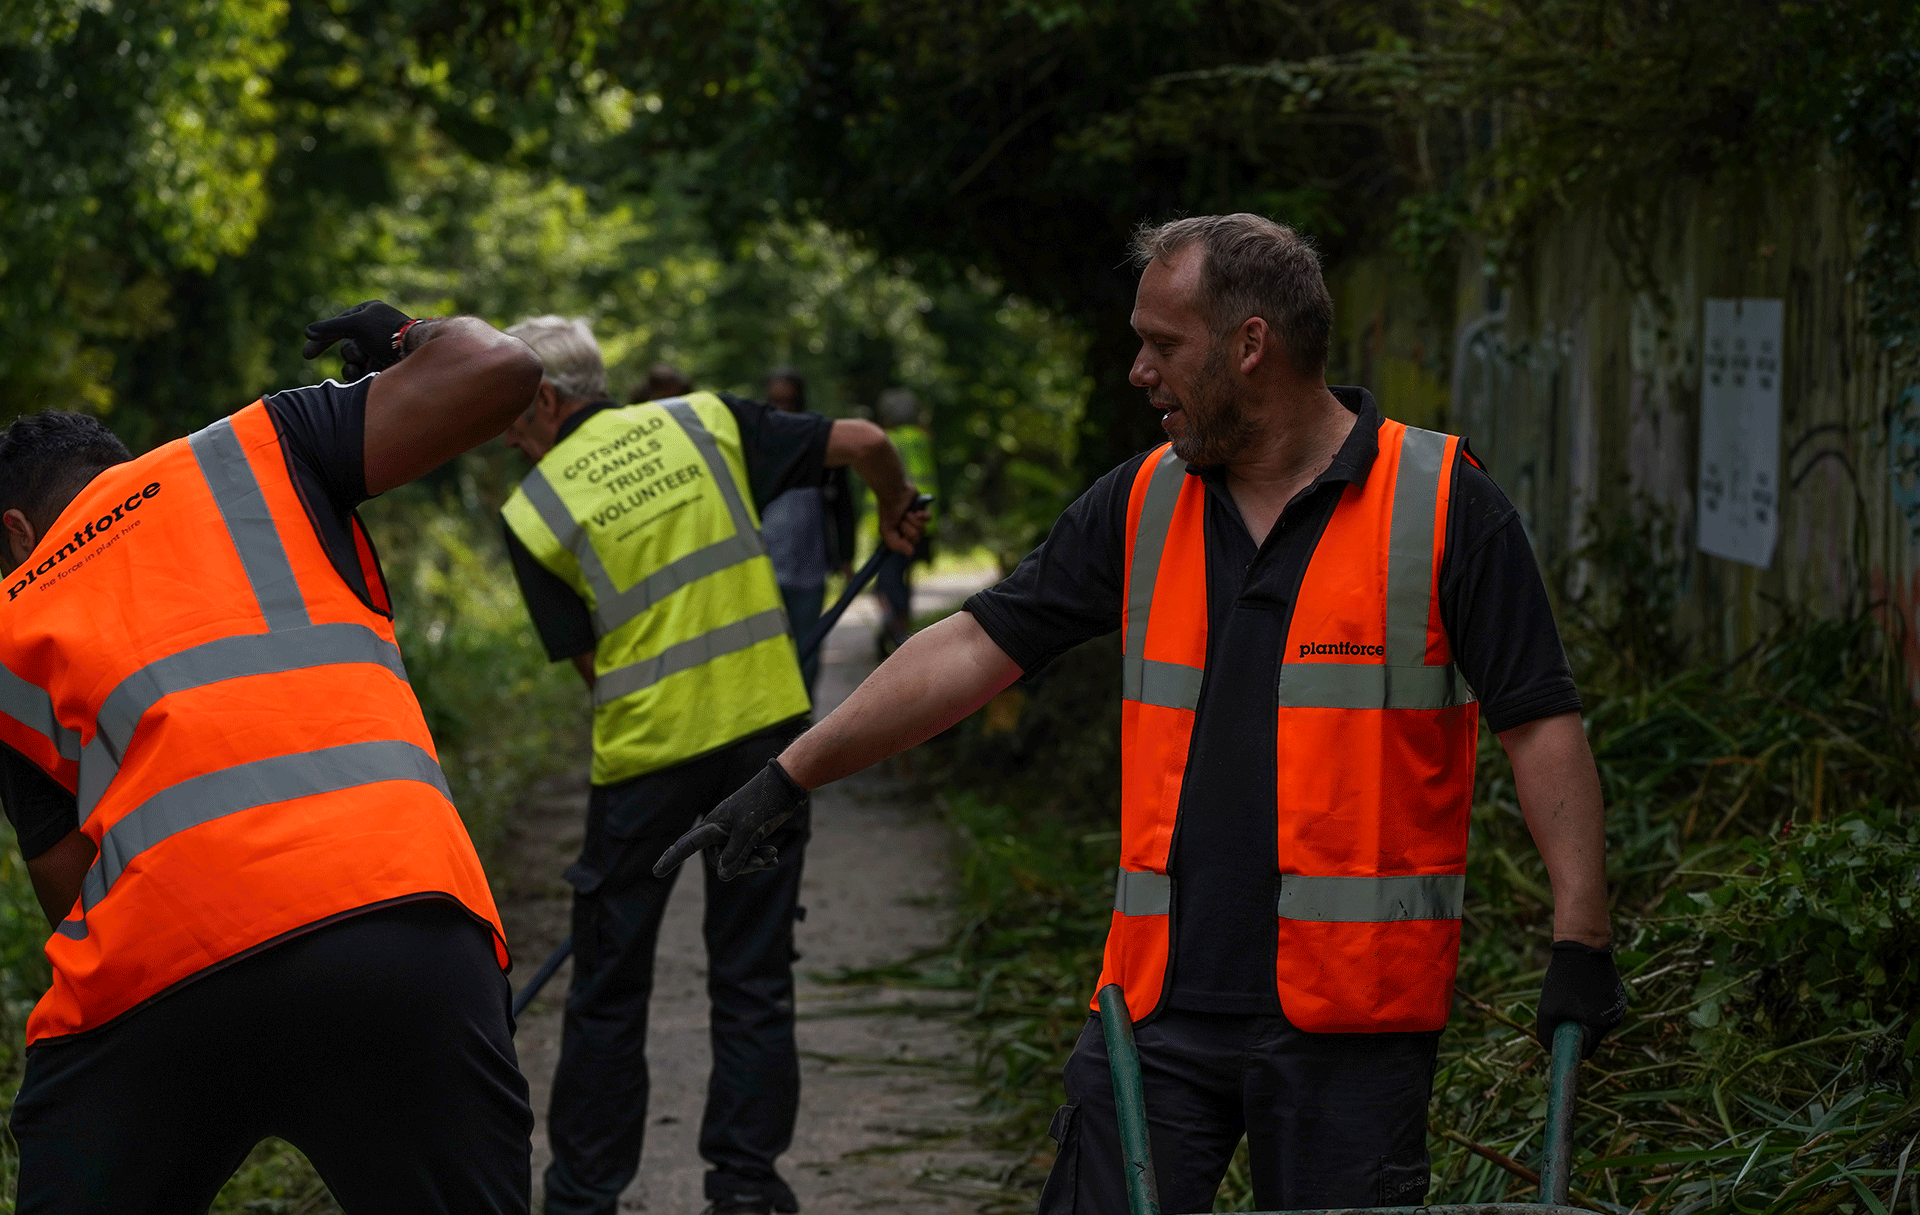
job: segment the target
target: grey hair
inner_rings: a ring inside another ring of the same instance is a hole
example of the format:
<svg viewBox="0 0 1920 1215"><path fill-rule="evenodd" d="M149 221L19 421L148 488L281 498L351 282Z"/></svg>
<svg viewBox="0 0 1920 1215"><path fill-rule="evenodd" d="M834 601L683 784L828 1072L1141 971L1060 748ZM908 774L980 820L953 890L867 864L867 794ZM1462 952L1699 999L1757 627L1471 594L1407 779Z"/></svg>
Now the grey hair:
<svg viewBox="0 0 1920 1215"><path fill-rule="evenodd" d="M1196 242L1204 252L1198 305L1215 338L1224 337L1254 315L1261 317L1280 338L1296 375L1323 376L1327 363L1334 308L1322 274L1320 260L1310 240L1288 226L1252 213L1183 218L1156 225L1141 224L1132 235L1129 255L1140 268L1155 259L1166 260Z"/></svg>
<svg viewBox="0 0 1920 1215"><path fill-rule="evenodd" d="M544 315L522 319L504 332L526 343L545 363L544 379L552 384L562 397L569 400L595 400L606 396L607 377L600 349L585 318L568 318L555 315Z"/></svg>

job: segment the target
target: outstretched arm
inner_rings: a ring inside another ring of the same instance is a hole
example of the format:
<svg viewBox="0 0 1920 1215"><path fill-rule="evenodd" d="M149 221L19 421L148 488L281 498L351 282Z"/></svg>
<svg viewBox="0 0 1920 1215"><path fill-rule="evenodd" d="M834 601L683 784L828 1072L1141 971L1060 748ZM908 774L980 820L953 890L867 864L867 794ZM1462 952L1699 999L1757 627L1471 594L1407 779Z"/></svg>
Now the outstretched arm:
<svg viewBox="0 0 1920 1215"><path fill-rule="evenodd" d="M1021 676L1020 668L989 637L970 613L961 611L912 636L825 719L795 741L777 758L793 782L810 789L832 782L929 739L972 713Z"/></svg>
<svg viewBox="0 0 1920 1215"><path fill-rule="evenodd" d="M990 639L970 613L961 612L913 636L825 720L809 731L666 850L653 869L661 877L698 852L709 850L716 874L724 880L777 864L777 850L765 841L805 803L809 790L851 773L923 741L970 714L1020 675L1020 668Z"/></svg>
<svg viewBox="0 0 1920 1215"><path fill-rule="evenodd" d="M365 475L368 494L377 495L424 474L456 455L498 435L531 401L542 377L542 362L529 347L475 317L419 321L406 332L407 354L397 365L379 375L368 391L365 433Z"/></svg>

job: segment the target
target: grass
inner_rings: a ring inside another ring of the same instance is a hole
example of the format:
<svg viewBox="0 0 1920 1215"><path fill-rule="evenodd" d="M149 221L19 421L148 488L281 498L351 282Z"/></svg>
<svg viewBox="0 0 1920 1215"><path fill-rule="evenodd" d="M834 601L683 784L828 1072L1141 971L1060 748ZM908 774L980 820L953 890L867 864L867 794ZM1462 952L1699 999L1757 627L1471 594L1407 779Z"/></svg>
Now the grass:
<svg viewBox="0 0 1920 1215"><path fill-rule="evenodd" d="M1919 717L1872 614L1841 621L1790 620L1734 662L1698 664L1669 628L1656 543L1612 536L1613 558L1633 563L1626 595L1568 597L1562 616L1609 805L1609 866L1619 959L1634 998L1627 1020L1583 1071L1574 1184L1580 1204L1616 1215L1920 1215L1920 1106L1913 1089L1920 1044L1920 767ZM1061 1096L1058 1072L1085 1017L1108 919L1117 812L1117 647L1108 639L1063 657L1038 686L1012 692L938 742L940 796L958 841L959 925L947 947L896 968L896 976L971 994L965 1015L992 1138L1027 1158L1006 1185L1009 1205L1030 1201L1049 1160L1045 1126ZM1546 1061L1530 1030L1550 942L1548 882L1515 803L1511 772L1495 740L1483 736L1470 840L1469 885L1455 1013L1443 1039L1430 1116L1434 1202L1534 1201ZM1219 1210L1250 1206L1244 1148L1221 1190Z"/></svg>

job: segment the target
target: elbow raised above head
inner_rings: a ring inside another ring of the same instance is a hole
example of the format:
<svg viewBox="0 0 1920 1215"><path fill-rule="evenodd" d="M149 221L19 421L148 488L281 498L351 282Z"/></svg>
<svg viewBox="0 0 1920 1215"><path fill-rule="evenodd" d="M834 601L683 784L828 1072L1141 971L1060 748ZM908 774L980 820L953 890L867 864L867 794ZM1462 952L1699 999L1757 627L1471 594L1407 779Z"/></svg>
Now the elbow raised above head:
<svg viewBox="0 0 1920 1215"><path fill-rule="evenodd" d="M517 338L507 337L505 341L497 345L495 357L500 361L500 375L504 381L521 390L519 394L523 399L530 399L544 375L544 364L539 355Z"/></svg>

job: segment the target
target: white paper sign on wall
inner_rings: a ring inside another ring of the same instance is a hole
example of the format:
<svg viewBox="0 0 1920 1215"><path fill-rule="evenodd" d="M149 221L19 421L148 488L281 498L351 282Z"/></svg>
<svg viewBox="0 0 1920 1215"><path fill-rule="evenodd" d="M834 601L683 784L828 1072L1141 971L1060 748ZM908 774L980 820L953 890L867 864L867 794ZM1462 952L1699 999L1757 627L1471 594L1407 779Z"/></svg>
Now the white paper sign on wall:
<svg viewBox="0 0 1920 1215"><path fill-rule="evenodd" d="M1698 546L1706 552L1762 568L1769 567L1778 532L1780 417L1780 356L1783 332L1783 301L1776 299L1707 299L1704 315L1698 509Z"/></svg>

